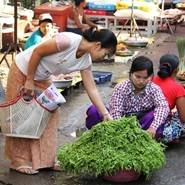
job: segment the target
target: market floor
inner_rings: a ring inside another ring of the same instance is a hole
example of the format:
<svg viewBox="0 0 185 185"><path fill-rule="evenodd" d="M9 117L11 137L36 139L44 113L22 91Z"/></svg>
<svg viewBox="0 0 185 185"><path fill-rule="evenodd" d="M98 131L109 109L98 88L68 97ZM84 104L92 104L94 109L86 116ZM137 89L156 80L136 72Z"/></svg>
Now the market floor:
<svg viewBox="0 0 185 185"><path fill-rule="evenodd" d="M88 178L81 178L70 175L63 172L58 173L50 171L45 170L36 175L32 176L25 175L9 170L9 162L4 159L3 155L4 137L0 134L0 185L69 185L110 185L114 183L104 181L100 178L96 179ZM90 102L84 90L82 84L79 87L69 90L66 98L68 102L61 107L61 118L58 131L59 137L58 146L62 146L66 143L71 142L75 139L75 131L84 124L86 115L85 113L87 108L90 104ZM165 152L166 154L166 165L161 169L157 171L147 180L142 178L135 182L128 184L131 185L185 185L185 166L184 168L185 160L184 154L185 152L185 139L181 139L180 143L169 146ZM177 36L185 34L185 30L184 27L178 27L175 35L170 35L166 33L157 33L154 43L146 48L139 49L139 55L145 55L149 57L154 61L155 71L156 71L159 58L162 54L167 53L173 53L177 54L177 50L175 41ZM113 74L111 82L103 84L97 86L103 99L105 103L107 103L112 91L114 83L118 82L121 79L128 78L128 71L131 63L118 63L109 62L101 64L96 64L93 66L93 70L102 70L109 71L113 72Z"/></svg>

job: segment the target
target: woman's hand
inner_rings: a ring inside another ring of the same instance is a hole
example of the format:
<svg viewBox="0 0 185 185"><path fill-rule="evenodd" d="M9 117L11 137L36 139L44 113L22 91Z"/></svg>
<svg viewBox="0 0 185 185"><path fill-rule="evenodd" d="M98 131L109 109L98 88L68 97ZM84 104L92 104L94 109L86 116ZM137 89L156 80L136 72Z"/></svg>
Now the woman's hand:
<svg viewBox="0 0 185 185"><path fill-rule="evenodd" d="M156 134L156 129L152 127L149 127L147 130L148 134L149 133L154 139Z"/></svg>
<svg viewBox="0 0 185 185"><path fill-rule="evenodd" d="M33 80L29 80L27 79L24 86L23 95L25 97L33 97L34 95L35 86L34 85L34 81Z"/></svg>
<svg viewBox="0 0 185 185"><path fill-rule="evenodd" d="M103 113L103 121L106 121L113 120L113 119L109 113L105 113L104 115Z"/></svg>

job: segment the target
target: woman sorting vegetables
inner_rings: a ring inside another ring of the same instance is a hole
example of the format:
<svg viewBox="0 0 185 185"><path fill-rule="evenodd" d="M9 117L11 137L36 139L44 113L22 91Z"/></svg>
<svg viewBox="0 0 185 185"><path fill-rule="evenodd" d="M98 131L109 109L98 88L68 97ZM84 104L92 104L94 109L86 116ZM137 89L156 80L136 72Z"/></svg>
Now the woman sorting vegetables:
<svg viewBox="0 0 185 185"><path fill-rule="evenodd" d="M179 83L175 80L175 75L177 74L177 70L179 65L179 59L176 55L170 54L165 54L160 58L159 65L159 69L157 74L158 75L153 78L153 82L158 85L159 85L163 92L168 102L171 112L170 116L169 116L165 125L164 133L162 133L166 136L164 137L166 141L173 141L180 138L184 131L185 125L185 88ZM174 111L174 108L176 108L176 111Z"/></svg>
<svg viewBox="0 0 185 185"><path fill-rule="evenodd" d="M162 137L163 125L169 113L169 107L167 102L159 86L158 86L151 82L151 79L153 75L153 64L151 60L143 56L139 56L133 60L129 74L129 79L121 83L116 85L113 91L112 95L110 99L109 108L110 113L113 119L118 119L124 116L128 116L133 115L137 116L140 123L141 127L149 132L152 136L157 138ZM97 116L94 117L95 113L95 107L90 107L87 113L88 116L86 122L86 126L91 129L94 119L97 119Z"/></svg>
<svg viewBox="0 0 185 185"><path fill-rule="evenodd" d="M19 94L22 87L24 86L24 93L29 96L33 96L34 90L45 90L51 83L50 75L58 75L62 73L65 74L75 71L80 71L82 77L83 83L88 95L92 102L97 108L102 115L104 120L110 120L112 119L110 115L107 111L102 101L94 82L91 70L92 61L97 61L102 59L109 54L114 54L115 50L116 50L117 40L113 32L107 29L103 29L98 31L90 29L85 31L82 36L74 33L64 32L59 33L53 38L48 40L41 44L29 48L16 56L16 60L11 67L8 78L6 100L10 100L14 98ZM51 116L44 132L40 139L26 139L10 137L6 137L5 149L6 155L11 161L11 168L21 173L30 174L35 174L39 172L38 170L44 168L50 168L54 170L60 170L60 167L56 160L57 132L57 124L59 120L59 114L57 109Z"/></svg>

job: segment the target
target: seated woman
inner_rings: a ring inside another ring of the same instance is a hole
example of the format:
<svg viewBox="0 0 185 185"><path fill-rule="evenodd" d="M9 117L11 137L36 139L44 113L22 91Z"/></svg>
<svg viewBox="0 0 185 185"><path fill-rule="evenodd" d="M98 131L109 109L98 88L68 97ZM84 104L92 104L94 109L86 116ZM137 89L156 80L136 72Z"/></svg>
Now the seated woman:
<svg viewBox="0 0 185 185"><path fill-rule="evenodd" d="M175 80L175 76L177 72L177 69L179 64L179 60L177 56L176 55L168 54L164 54L160 59L159 66L159 70L157 74L158 75L153 78L154 83L160 86L168 102L170 109L170 110L174 110L175 107L177 111L172 111L171 115L167 121L166 125L165 123L165 127L164 134L167 136L164 138L168 138L168 141L172 141L180 138L183 131L184 130L182 130L185 126L182 124L185 123L185 90L183 86ZM173 129L173 134L171 134Z"/></svg>
<svg viewBox="0 0 185 185"><path fill-rule="evenodd" d="M24 49L26 49L34 45L42 42L52 37L53 35L52 29L53 27L53 20L50 14L48 13L44 13L39 16L39 28L31 34L31 35L27 40L24 46Z"/></svg>
<svg viewBox="0 0 185 185"><path fill-rule="evenodd" d="M66 31L71 32L73 32L82 35L82 32L90 28L97 28L97 25L90 21L84 13L84 9L86 6L86 0L74 0L75 4L73 7L72 11L67 20L67 26Z"/></svg>
<svg viewBox="0 0 185 185"><path fill-rule="evenodd" d="M151 60L143 56L139 56L133 60L129 75L129 79L119 84L117 84L113 91L113 93L110 99L109 107L109 111L113 119L118 119L124 116L135 115L138 119L142 128L148 131L152 136L157 138L162 137L163 125L168 116L169 112L169 107L167 102L159 86L155 85L151 80L153 73L153 64ZM94 107L90 107L87 112L88 118L87 116L86 124L87 128L91 128L95 124L98 122L98 118L97 113ZM99 121L101 121L101 117L99 117Z"/></svg>

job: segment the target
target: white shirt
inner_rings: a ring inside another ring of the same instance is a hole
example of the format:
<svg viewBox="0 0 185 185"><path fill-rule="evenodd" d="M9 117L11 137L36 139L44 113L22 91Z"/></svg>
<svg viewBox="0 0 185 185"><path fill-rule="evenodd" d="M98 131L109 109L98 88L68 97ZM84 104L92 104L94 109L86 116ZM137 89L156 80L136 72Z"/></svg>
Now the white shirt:
<svg viewBox="0 0 185 185"><path fill-rule="evenodd" d="M51 74L52 75L67 74L75 71L79 71L87 68L92 64L92 60L90 54L88 53L84 54L81 58L76 58L76 53L80 43L82 39L82 36L69 32L62 32L58 34L55 37L57 44L62 44L62 39L59 39L64 35L69 38L70 42L70 46L65 50L64 51L60 51L51 55L43 57L41 59L36 71L34 80L45 80L50 79ZM28 66L32 53L36 46L33 46L20 53L16 56L16 64L19 69L23 72L23 74L27 75Z"/></svg>

